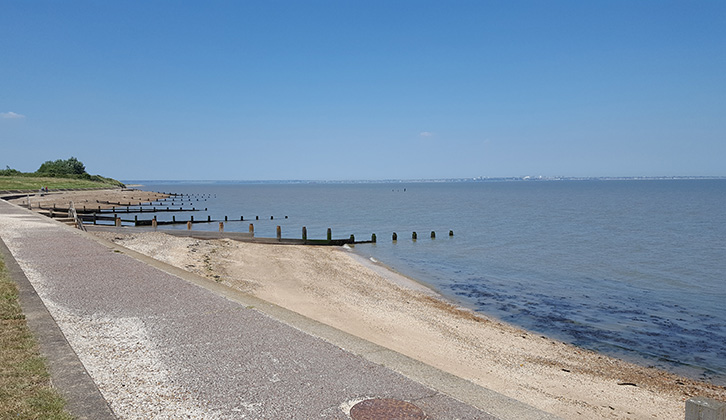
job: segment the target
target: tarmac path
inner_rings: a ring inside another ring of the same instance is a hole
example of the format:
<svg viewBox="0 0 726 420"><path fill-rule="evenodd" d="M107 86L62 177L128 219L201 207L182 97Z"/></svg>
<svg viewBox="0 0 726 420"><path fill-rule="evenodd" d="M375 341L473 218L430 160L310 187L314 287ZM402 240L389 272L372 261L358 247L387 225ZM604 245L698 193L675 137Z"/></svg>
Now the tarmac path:
<svg viewBox="0 0 726 420"><path fill-rule="evenodd" d="M216 419L351 419L351 407L360 401L379 398L410 402L424 412L427 419L551 419L555 417L410 359L229 288L150 259L4 201L0 200L0 246L19 268L13 276L28 278L20 301L50 363L53 382L69 400L69 407L79 418L166 419L187 418ZM62 334L44 334L43 323L50 329L57 327ZM31 301L36 292L43 304L32 309ZM354 417L361 415L364 404L353 410ZM52 318L42 314L46 307ZM394 407L412 407L401 403Z"/></svg>

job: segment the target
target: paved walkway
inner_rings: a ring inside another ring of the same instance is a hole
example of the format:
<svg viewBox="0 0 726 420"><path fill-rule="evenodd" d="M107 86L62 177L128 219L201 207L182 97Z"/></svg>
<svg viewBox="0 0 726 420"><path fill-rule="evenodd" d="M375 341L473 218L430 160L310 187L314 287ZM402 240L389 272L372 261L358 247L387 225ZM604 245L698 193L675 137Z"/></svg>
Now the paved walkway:
<svg viewBox="0 0 726 420"><path fill-rule="evenodd" d="M43 316L43 307L32 309L27 319L39 333L44 352L48 354L55 384L71 399L70 407L82 418L155 418L350 419L350 406L370 398L388 398L413 403L431 419L542 419L555 418L516 401L268 303L150 259L0 200L0 236L20 268L13 274L30 280L22 306L30 308L28 293L36 292L53 317ZM63 335L51 332L56 323ZM46 329L36 327L45 321Z"/></svg>

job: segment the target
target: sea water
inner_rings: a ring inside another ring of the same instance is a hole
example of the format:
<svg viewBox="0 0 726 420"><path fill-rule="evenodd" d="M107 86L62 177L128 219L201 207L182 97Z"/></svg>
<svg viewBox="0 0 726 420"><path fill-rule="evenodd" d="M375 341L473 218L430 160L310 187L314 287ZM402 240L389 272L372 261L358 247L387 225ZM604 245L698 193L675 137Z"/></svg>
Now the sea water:
<svg viewBox="0 0 726 420"><path fill-rule="evenodd" d="M374 232L378 243L355 245L355 252L377 260L424 283L459 304L529 330L607 354L719 384L726 384L726 180L653 180L589 181L443 182L439 183L402 182L333 184L321 183L145 183L142 189L198 195L184 206L208 209L194 214L195 220L229 220L224 230L247 232L251 222L258 237L276 237L276 226L281 226L283 237L300 238L302 226L306 226L309 238L325 238L328 227L336 238L369 239ZM157 213L158 220L189 220L190 213ZM194 229L218 230L216 223L194 225ZM392 241L394 231L399 239Z"/></svg>

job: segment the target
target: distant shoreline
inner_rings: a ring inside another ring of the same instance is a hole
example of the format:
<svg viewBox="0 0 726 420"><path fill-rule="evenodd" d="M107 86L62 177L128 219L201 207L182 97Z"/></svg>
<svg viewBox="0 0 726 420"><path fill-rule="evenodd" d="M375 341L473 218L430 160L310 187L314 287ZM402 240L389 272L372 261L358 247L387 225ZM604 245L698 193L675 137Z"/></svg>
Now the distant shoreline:
<svg viewBox="0 0 726 420"><path fill-rule="evenodd" d="M726 176L671 176L649 177L541 177L523 176L525 177L487 177L465 178L417 179L395 179L373 180L123 180L127 187L137 187L149 184L274 184L393 184L416 183L466 183L489 182L535 182L558 181L662 181L685 180L726 180Z"/></svg>

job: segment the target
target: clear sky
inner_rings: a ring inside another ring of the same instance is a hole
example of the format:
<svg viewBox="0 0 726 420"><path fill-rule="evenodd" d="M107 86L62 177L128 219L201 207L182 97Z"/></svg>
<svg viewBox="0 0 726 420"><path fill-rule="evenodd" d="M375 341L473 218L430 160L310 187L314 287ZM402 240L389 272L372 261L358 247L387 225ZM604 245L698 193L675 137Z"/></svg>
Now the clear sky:
<svg viewBox="0 0 726 420"><path fill-rule="evenodd" d="M597 0L552 1L342 1L42 1L0 0L0 166L33 172L45 161L76 156L90 172L120 179L247 180L322 180L526 176L597 176L726 175L726 1Z"/></svg>

